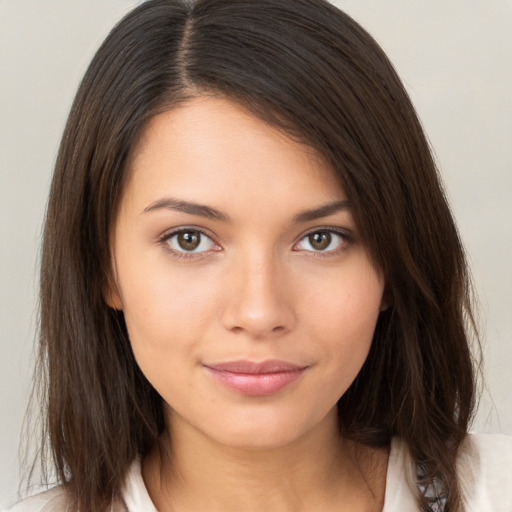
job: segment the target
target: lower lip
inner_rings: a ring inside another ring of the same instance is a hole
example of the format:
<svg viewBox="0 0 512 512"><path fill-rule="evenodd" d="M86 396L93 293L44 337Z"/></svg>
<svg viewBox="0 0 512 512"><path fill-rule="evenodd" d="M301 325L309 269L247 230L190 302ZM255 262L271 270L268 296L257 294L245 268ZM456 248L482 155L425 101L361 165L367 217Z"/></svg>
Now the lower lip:
<svg viewBox="0 0 512 512"><path fill-rule="evenodd" d="M218 381L225 386L242 394L252 396L269 396L282 390L290 385L301 377L305 370L305 368L294 370L259 374L239 373L217 370L212 368L206 367L210 374Z"/></svg>

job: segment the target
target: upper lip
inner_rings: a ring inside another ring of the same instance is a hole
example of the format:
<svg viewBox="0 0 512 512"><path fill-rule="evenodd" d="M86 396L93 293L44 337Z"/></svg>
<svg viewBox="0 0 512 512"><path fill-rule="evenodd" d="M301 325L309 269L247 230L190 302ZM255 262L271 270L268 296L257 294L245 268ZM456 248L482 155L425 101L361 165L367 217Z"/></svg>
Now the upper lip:
<svg viewBox="0 0 512 512"><path fill-rule="evenodd" d="M290 372L305 369L308 365L300 365L293 363L280 360L268 360L259 362L247 360L238 360L234 361L230 361L203 365L216 371L224 372L250 374L259 374L285 372Z"/></svg>

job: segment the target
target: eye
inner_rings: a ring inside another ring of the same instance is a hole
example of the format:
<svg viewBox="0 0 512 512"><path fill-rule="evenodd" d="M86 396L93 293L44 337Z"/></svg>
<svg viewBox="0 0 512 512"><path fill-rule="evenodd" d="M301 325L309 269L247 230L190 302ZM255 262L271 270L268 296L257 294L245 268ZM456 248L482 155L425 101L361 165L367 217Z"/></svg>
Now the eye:
<svg viewBox="0 0 512 512"><path fill-rule="evenodd" d="M213 249L216 245L210 237L198 230L194 229L185 229L165 235L161 241L167 245L172 251L179 253L202 253Z"/></svg>
<svg viewBox="0 0 512 512"><path fill-rule="evenodd" d="M346 234L336 231L335 231L325 229L312 232L306 235L294 246L299 250L315 252L336 252L343 249L349 243L349 238Z"/></svg>

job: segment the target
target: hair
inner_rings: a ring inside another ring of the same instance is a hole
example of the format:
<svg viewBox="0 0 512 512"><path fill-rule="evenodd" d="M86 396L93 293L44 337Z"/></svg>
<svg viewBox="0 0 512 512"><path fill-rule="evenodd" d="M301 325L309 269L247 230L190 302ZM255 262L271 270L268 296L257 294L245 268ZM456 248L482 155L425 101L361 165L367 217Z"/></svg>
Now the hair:
<svg viewBox="0 0 512 512"><path fill-rule="evenodd" d="M92 60L76 95L60 146L48 204L41 263L40 363L45 414L43 442L59 480L68 492L75 512L104 512L112 501L120 499L123 479L133 459L148 454L165 430L162 400L138 368L132 352L122 312L107 307L104 296L111 269L110 241L128 161L142 129L151 117L201 94L218 95L238 103L257 117L316 150L332 168L353 205L355 218L370 257L385 279L388 308L380 314L368 358L358 376L338 402L340 434L365 445L386 446L395 435L405 440L420 471L419 488L443 489L437 498L450 512L464 509L456 470L457 455L471 419L475 401L475 366L469 345L477 337L471 309L471 286L463 249L443 191L431 151L413 107L391 63L373 38L348 16L324 0L149 0L133 10L112 30ZM419 507L426 512L433 503L429 492L418 492Z"/></svg>

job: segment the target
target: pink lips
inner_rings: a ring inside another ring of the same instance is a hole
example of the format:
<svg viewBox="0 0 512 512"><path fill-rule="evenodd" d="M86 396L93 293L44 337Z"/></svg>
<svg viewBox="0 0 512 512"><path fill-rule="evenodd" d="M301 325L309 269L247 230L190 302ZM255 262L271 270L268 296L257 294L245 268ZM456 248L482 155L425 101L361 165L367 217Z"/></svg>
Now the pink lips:
<svg viewBox="0 0 512 512"><path fill-rule="evenodd" d="M259 362L245 361L241 360L208 365L203 365L214 378L227 387L236 391L242 394L253 396L267 396L276 393L296 381L303 373L308 366L300 366L290 363L284 361L274 360Z"/></svg>

